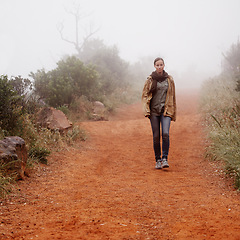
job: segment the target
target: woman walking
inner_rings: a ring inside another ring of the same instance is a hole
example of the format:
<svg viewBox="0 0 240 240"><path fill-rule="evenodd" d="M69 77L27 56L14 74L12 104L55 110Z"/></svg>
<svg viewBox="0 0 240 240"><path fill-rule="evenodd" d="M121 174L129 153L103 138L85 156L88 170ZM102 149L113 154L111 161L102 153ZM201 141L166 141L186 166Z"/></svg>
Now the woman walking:
<svg viewBox="0 0 240 240"><path fill-rule="evenodd" d="M168 161L169 145L170 145L169 138L170 121L176 121L176 107L175 86L173 78L164 70L165 65L163 58L156 58L154 61L154 66L156 70L148 77L145 83L142 94L142 100L144 115L150 119L152 129L153 137L153 146L155 155L156 165L156 169L167 168L169 167ZM162 138L162 147L160 144L160 138ZM160 135L160 127L162 131Z"/></svg>

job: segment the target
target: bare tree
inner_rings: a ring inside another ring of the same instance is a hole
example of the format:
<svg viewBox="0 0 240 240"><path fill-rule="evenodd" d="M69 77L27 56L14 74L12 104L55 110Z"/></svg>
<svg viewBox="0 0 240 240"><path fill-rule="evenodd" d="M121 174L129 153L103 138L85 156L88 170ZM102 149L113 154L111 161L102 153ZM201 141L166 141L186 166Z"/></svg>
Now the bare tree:
<svg viewBox="0 0 240 240"><path fill-rule="evenodd" d="M97 29L94 28L93 24L90 24L87 30L85 28L85 33L83 36L79 36L80 34L80 25L82 19L90 15L88 14L82 14L81 11L80 4L78 4L74 9L73 11L65 10L74 17L75 23L75 40L70 40L66 37L65 37L63 32L64 30L64 26L63 22L62 22L57 25L58 32L60 33L61 39L73 45L75 48L77 52L79 57L81 56L81 53L85 43L99 30L99 28Z"/></svg>

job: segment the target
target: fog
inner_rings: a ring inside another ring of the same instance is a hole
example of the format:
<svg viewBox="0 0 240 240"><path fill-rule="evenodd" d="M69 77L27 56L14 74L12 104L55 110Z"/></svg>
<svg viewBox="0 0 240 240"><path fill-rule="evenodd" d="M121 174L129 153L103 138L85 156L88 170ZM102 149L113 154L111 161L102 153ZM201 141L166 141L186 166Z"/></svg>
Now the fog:
<svg viewBox="0 0 240 240"><path fill-rule="evenodd" d="M82 13L80 38L85 35L89 25L98 30L92 37L104 40L105 44L110 46L114 45L118 47L120 56L130 64L135 63L147 56L152 57L150 65L154 58L158 56L165 58L166 71L174 77L177 87L182 88L200 87L202 81L220 73L221 69L222 53L226 53L232 44L238 41L240 33L240 0L141 0L123 0L119 1L111 0L89 0L85 1L55 0L0 0L1 13L0 18L0 74L6 74L10 77L20 75L26 78L31 71L35 72L39 69L51 70L56 67L56 62L60 60L65 54L76 54L74 47L61 39L56 25L63 23L64 27L63 32L65 37L71 40L75 40L75 25L73 16L69 12L80 3ZM136 66L136 71L139 71L138 67Z"/></svg>

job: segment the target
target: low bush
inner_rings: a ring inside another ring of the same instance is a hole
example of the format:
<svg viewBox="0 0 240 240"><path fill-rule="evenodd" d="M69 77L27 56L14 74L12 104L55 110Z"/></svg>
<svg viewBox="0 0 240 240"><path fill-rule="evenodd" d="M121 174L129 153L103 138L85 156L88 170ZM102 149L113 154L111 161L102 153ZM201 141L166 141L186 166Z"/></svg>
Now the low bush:
<svg viewBox="0 0 240 240"><path fill-rule="evenodd" d="M36 159L40 162L42 163L47 164L47 158L45 157L49 156L50 152L50 150L46 148L37 146L36 147L32 147L29 152L29 157L35 159Z"/></svg>
<svg viewBox="0 0 240 240"><path fill-rule="evenodd" d="M2 171L2 169L0 169L0 198L4 198L7 194L11 192L13 179L11 176L6 176ZM0 164L0 168L3 168L2 164L1 166Z"/></svg>
<svg viewBox="0 0 240 240"><path fill-rule="evenodd" d="M220 160L224 162L226 174L234 179L236 188L240 189L240 120L240 93L236 89L236 81L228 73L224 73L219 76L204 83L201 93L201 110L207 132L210 140L207 149L207 157L214 160Z"/></svg>

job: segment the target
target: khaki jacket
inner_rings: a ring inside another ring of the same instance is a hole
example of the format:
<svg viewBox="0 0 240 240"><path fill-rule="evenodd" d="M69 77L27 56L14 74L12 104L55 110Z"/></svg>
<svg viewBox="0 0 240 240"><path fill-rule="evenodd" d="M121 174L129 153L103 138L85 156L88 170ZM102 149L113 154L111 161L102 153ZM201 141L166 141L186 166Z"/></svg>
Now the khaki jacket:
<svg viewBox="0 0 240 240"><path fill-rule="evenodd" d="M172 117L171 118L172 121L176 121L176 105L175 86L174 81L172 77L170 76L169 75L168 82L168 88L165 105L164 112L164 116ZM153 77L149 76L146 81L142 92L142 103L144 115L146 117L150 116L150 104L152 97L152 93L150 93L150 91L152 84L152 78Z"/></svg>

